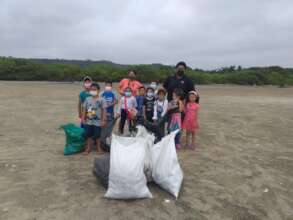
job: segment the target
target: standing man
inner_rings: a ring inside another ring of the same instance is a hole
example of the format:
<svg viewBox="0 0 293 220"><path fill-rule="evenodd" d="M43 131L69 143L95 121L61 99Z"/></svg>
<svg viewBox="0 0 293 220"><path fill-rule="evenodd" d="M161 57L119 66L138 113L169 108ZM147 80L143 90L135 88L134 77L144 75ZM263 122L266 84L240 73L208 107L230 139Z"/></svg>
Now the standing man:
<svg viewBox="0 0 293 220"><path fill-rule="evenodd" d="M128 74L128 77L123 79L119 82L119 93L122 95L124 95L125 89L129 87L131 89L132 93L133 96L137 96L138 89L142 87L143 85L138 81L136 79L137 74L135 70L130 70Z"/></svg>
<svg viewBox="0 0 293 220"><path fill-rule="evenodd" d="M178 89L182 90L184 98L186 99L187 97L189 92L195 90L195 88L193 83L185 74L187 67L185 62L181 61L182 62L177 63L176 68L176 73L173 75L168 77L165 81L163 85L167 92L168 93L167 96L168 101L171 101L172 99L172 94L175 89Z"/></svg>

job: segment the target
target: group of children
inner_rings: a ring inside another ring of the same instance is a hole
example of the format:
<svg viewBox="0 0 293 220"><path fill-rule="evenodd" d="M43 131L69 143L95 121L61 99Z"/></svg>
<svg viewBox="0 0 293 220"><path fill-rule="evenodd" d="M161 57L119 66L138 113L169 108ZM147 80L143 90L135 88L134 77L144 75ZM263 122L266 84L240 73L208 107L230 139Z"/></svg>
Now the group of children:
<svg viewBox="0 0 293 220"><path fill-rule="evenodd" d="M101 94L99 84L93 83L89 76L84 79L84 91L80 92L78 109L81 120L81 126L86 129L87 143L84 154L88 154L91 150L93 139L96 144L98 153L103 153L101 148L99 139L103 128L106 124L120 117L119 132L122 135L124 131L125 124L128 123L128 128L131 135L135 130L137 125L151 124L157 127L161 138L166 134L166 124L168 133L180 129L186 130L185 148L194 149L196 145L195 138L196 133L199 127L197 117L199 106L198 100L199 96L198 91L190 91L186 100L183 96L182 91L178 89L173 90L172 100L168 102L165 89L161 88L157 90L154 85L147 87L141 86L138 90L138 94L134 94L130 87L126 87L122 93L119 101L117 96L113 90L111 82L106 82L104 91ZM175 140L176 148L181 149L182 147L180 143L181 135L180 131L176 136Z"/></svg>

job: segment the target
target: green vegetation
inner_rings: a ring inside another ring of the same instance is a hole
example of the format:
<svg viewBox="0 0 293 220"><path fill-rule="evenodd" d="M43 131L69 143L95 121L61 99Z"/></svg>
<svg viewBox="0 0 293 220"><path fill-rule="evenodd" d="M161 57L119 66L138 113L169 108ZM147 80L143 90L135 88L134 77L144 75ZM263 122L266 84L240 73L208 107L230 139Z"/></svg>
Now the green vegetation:
<svg viewBox="0 0 293 220"><path fill-rule="evenodd" d="M117 64L107 61L85 61L73 60L27 59L23 59L8 57L0 57L0 80L36 80L59 81L79 81L84 75L88 75L97 81L106 81L104 80L118 81L126 75L128 70L133 69L137 70L139 79L143 82L148 82L153 80L162 81L169 75L174 73L174 66L169 66L160 64L138 65L123 65ZM267 67L260 67L244 68L232 66L210 71L206 71L199 69L194 69L188 68L187 75L197 84L228 84L251 85L278 85L282 87L288 85L293 85L293 68L282 68L277 66Z"/></svg>

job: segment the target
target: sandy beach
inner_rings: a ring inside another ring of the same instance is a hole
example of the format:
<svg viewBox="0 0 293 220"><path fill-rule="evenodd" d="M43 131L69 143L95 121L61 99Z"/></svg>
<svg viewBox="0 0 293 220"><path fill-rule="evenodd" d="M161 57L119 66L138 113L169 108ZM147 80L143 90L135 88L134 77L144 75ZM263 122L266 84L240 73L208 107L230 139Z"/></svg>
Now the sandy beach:
<svg viewBox="0 0 293 220"><path fill-rule="evenodd" d="M92 174L93 159L98 156L94 151L88 156L81 155L63 156L65 136L58 126L71 122L78 123L77 112L77 98L82 84L73 84L46 82L0 82L0 220L47 220L80 219L84 220L97 219L167 219L204 219L215 220L219 219L252 220L268 219L275 220L293 220L293 88L230 86L199 86L201 94L201 107L199 116L201 129L198 135L199 148L195 151L185 150L177 152L184 174L184 182L178 201L154 184L148 185L154 197L146 200L121 201L104 199L105 190Z"/></svg>

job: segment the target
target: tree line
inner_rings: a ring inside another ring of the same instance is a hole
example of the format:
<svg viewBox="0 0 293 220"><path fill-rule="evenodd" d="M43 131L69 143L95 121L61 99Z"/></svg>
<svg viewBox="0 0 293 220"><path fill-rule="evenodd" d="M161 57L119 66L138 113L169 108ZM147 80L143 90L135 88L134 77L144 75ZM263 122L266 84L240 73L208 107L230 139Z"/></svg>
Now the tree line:
<svg viewBox="0 0 293 220"><path fill-rule="evenodd" d="M0 80L44 81L80 81L84 75L89 75L96 81L118 81L125 77L128 70L135 69L138 73L138 79L143 82L157 81L162 82L168 76L174 73L174 66L158 64L124 65L116 64L108 61L72 60L46 59L27 59L8 57L0 57ZM283 68L278 66L264 67L257 67L243 68L240 66L231 66L214 70L206 71L207 70L187 68L187 74L195 84L228 84L251 85L276 85L280 86L293 85L293 68Z"/></svg>

